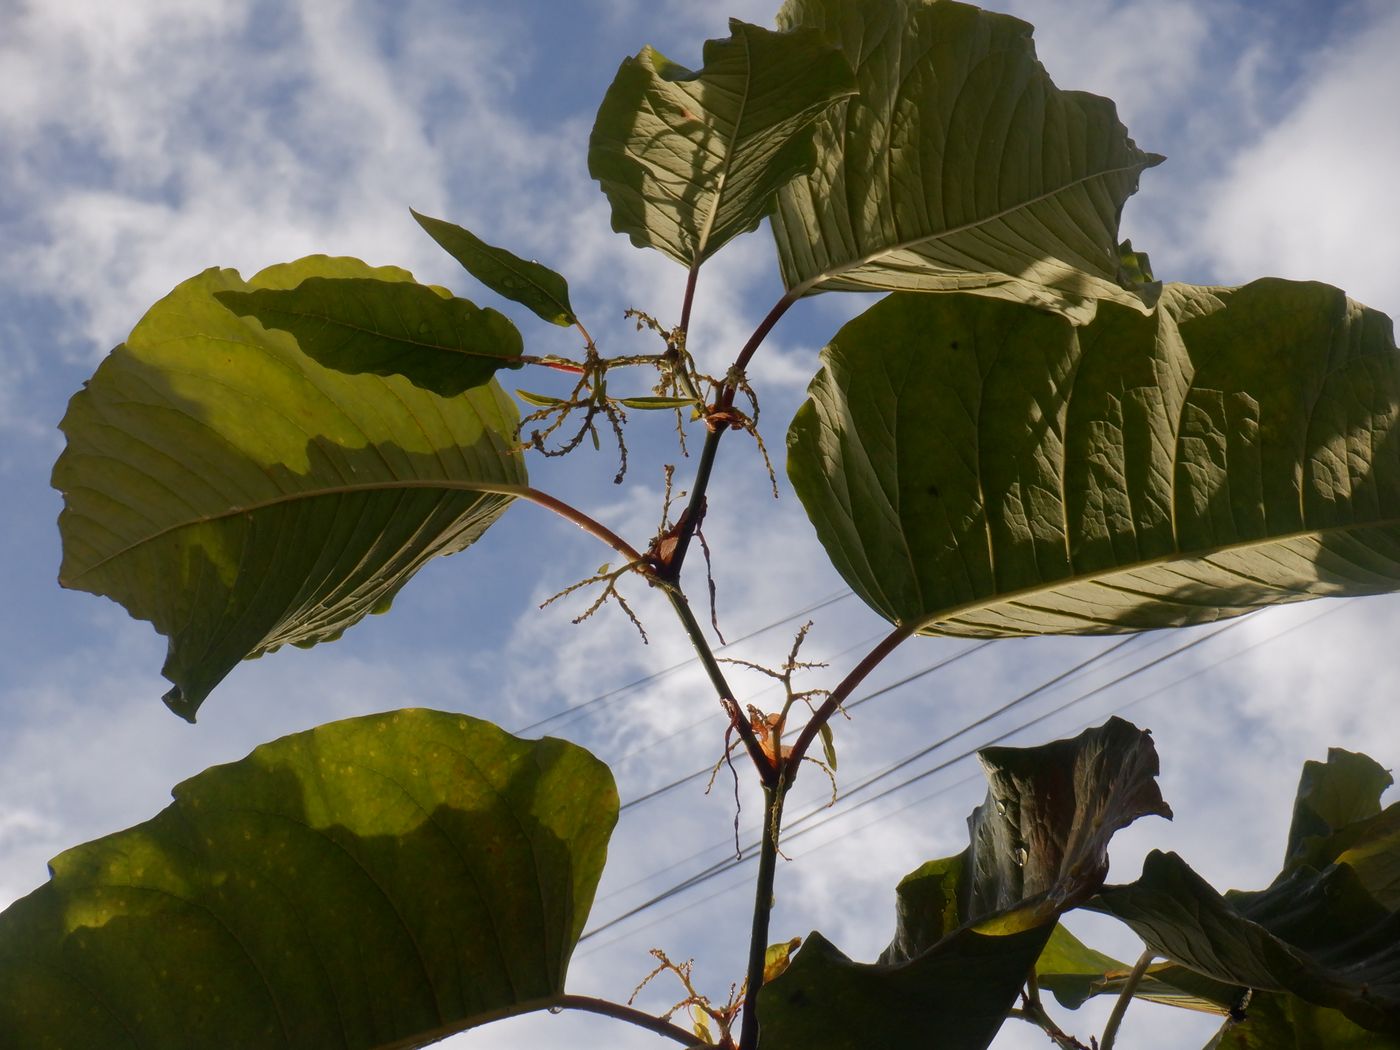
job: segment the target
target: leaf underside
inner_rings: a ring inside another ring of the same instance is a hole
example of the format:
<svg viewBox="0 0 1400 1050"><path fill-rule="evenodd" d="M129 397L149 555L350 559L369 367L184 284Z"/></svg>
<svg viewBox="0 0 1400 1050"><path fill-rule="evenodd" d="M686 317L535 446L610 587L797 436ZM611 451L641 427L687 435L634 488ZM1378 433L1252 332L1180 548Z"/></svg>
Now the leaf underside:
<svg viewBox="0 0 1400 1050"><path fill-rule="evenodd" d="M948 0L788 0L777 18L781 28L811 27L846 55L856 72L858 95L819 123L816 132L818 165L780 190L773 224L784 282L795 295L830 290L965 291L1052 308L1082 323L1092 318L1097 298L1150 307L1159 286L1146 282L1140 257L1120 256L1118 230L1121 211L1144 169L1164 159L1136 148L1109 99L1056 88L1035 56L1029 24Z"/></svg>
<svg viewBox="0 0 1400 1050"><path fill-rule="evenodd" d="M910 1046L935 1045L942 1050L981 1050L990 1044L1056 925L1058 915L1095 892L1107 869L1107 844L1114 832L1146 814L1170 815L1155 784L1158 760L1149 735L1117 718L1076 738L1034 748L992 748L980 753L989 782L988 800L969 817L970 847L960 855L930 862L906 877L898 886L896 935L876 964L855 963L814 932L786 971L763 988L760 998L763 1046L783 1050L817 1046L834 1050L901 1050Z"/></svg>
<svg viewBox="0 0 1400 1050"><path fill-rule="evenodd" d="M192 1046L287 1050L304 1047L388 1048L425 1045L497 1011L562 992L567 965L592 901L619 804L610 772L583 750L559 740L522 741L469 716L408 710L333 723L264 745L239 762L211 768L175 788L173 804L146 823L70 850L53 860L51 881L0 914L0 1028L5 1046L35 1050L100 1046L112 1050L181 1050Z"/></svg>
<svg viewBox="0 0 1400 1050"><path fill-rule="evenodd" d="M788 472L828 554L852 588L886 619L923 633L980 637L1044 634L1104 634L1209 622L1271 604L1320 596L1382 593L1400 587L1400 364L1389 319L1324 285L1267 279L1234 289L1168 285L1153 317L1107 302L1092 325L1077 328L1051 315L973 296L892 295L841 329L823 353L823 365L789 431Z"/></svg>
<svg viewBox="0 0 1400 1050"><path fill-rule="evenodd" d="M410 280L404 271L373 269L355 260L314 257L264 271L245 284L234 271L212 269L185 282L157 304L71 401L61 426L69 442L54 468L53 485L64 493L62 585L113 598L137 618L149 620L170 642L163 674L175 684L165 701L189 721L212 688L240 661L289 643L304 646L333 639L368 613L385 611L393 596L427 559L468 547L504 511L511 497L488 491L525 483L524 463L512 444L517 412L493 381L449 401L397 377L350 375L324 368L302 352L291 335L235 315L215 299L216 293L293 288L309 277Z"/></svg>
<svg viewBox="0 0 1400 1050"><path fill-rule="evenodd" d="M519 367L517 359L523 350L520 334L507 317L490 308L482 309L441 289L401 280L309 277L292 289L265 289L249 292L218 291L214 296L237 316L255 318L265 327L291 333L301 350L321 365L350 374L402 375L421 388L448 398L488 382L500 367Z"/></svg>
<svg viewBox="0 0 1400 1050"><path fill-rule="evenodd" d="M1129 924L1169 965L1154 969L1162 982L1186 991L1203 979L1235 991L1205 996L1235 1009L1213 1046L1236 1048L1293 1046L1337 1050L1358 1046L1392 1047L1400 1040L1400 913L1394 893L1394 857L1400 853L1400 802L1382 810L1379 799L1392 782L1388 773L1367 756L1332 748L1325 763L1307 762L1299 785L1285 863L1275 882L1262 892L1218 894L1175 854L1151 853L1137 882L1104 888L1091 907L1113 914ZM1373 1042L1366 1042L1359 1029L1366 1029Z"/></svg>
<svg viewBox="0 0 1400 1050"><path fill-rule="evenodd" d="M782 184L816 164L811 131L812 121L854 89L847 62L815 32L778 33L731 19L731 37L705 43L703 68L697 72L681 67L650 47L623 62L601 105L590 140L588 168L611 202L613 229L627 233L636 246L657 248L687 267L700 264L736 235L754 228L773 208L773 195Z"/></svg>
<svg viewBox="0 0 1400 1050"><path fill-rule="evenodd" d="M577 321L569 299L567 284L563 277L535 261L527 261L502 248L487 244L460 226L413 211L413 217L431 237L469 272L489 288L507 298L525 305L545 321L567 328Z"/></svg>

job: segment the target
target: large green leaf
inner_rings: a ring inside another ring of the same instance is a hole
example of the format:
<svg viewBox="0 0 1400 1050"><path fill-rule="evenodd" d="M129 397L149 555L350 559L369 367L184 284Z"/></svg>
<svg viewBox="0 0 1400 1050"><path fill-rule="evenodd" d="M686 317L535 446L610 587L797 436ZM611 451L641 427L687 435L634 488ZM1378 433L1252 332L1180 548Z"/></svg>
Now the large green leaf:
<svg viewBox="0 0 1400 1050"><path fill-rule="evenodd" d="M788 473L830 557L852 588L885 618L923 633L971 636L1112 633L1213 621L1267 605L1319 596L1386 592L1400 585L1400 363L1389 318L1324 285L1267 279L1234 289L1168 285L1153 316L1106 302L1091 325L1078 328L1051 314L973 296L892 295L838 331L789 433Z"/></svg>
<svg viewBox="0 0 1400 1050"><path fill-rule="evenodd" d="M1389 911L1400 911L1400 801L1381 809L1382 794L1394 783L1391 774L1366 755L1332 748L1325 763L1305 762L1296 800L1285 865L1281 878L1299 869L1323 869L1332 864L1345 865L1353 871L1368 894Z"/></svg>
<svg viewBox="0 0 1400 1050"><path fill-rule="evenodd" d="M1229 1021L1205 1050L1400 1050L1400 1039L1365 1029L1353 1023L1338 1011L1314 1006L1289 995L1273 993L1258 993L1251 998L1243 1022Z"/></svg>
<svg viewBox="0 0 1400 1050"><path fill-rule="evenodd" d="M576 318L569 300L567 284L563 277L537 262L524 260L504 249L487 244L460 226L413 211L413 216L423 229L470 273L498 294L524 305L548 322L565 327L575 324Z"/></svg>
<svg viewBox="0 0 1400 1050"><path fill-rule="evenodd" d="M351 374L402 375L419 387L448 398L485 383L502 367L517 367L523 341L509 318L490 308L482 309L443 290L399 279L309 277L293 288L265 288L249 292L220 291L214 297L239 316L256 318L265 328L289 331L303 352L325 366Z"/></svg>
<svg viewBox="0 0 1400 1050"><path fill-rule="evenodd" d="M0 1042L13 1050L273 1048L420 1046L499 1014L517 1011L562 993L567 965L591 905L619 802L607 768L576 746L557 740L523 741L467 716L410 709L337 722L264 745L239 762L210 769L174 788L174 803L146 823L70 850L53 860L51 881L0 915Z"/></svg>
<svg viewBox="0 0 1400 1050"><path fill-rule="evenodd" d="M1119 996L1133 967L1088 947L1059 924L1036 962L1036 974L1041 989L1050 991L1063 1006L1075 1010L1092 997L1100 995ZM1159 963L1149 967L1135 987L1134 998L1199 1011L1225 1014L1236 1008L1245 997L1245 990L1234 985L1215 981L1177 964Z"/></svg>
<svg viewBox="0 0 1400 1050"><path fill-rule="evenodd" d="M811 170L817 160L812 143L811 124L827 109L854 90L850 68L844 58L813 32L778 33L731 19L731 37L705 43L703 68L698 73L677 65L650 47L623 62L601 105L589 144L589 170L611 202L613 229L628 233L636 246L658 248L687 267L700 264L736 235L754 228L772 210L774 193L792 177Z"/></svg>
<svg viewBox="0 0 1400 1050"><path fill-rule="evenodd" d="M1261 893L1220 895L1176 855L1152 851L1145 861L1142 877L1130 885L1105 887L1094 905L1129 924L1154 952L1216 980L1266 992L1288 992L1310 1003L1339 1011L1364 1028L1400 1035L1400 914L1386 909L1369 894L1348 865L1335 865L1321 872L1301 867Z"/></svg>
<svg viewBox="0 0 1400 1050"><path fill-rule="evenodd" d="M806 941L788 970L765 986L760 995L762 1043L766 1050L819 1046L827 1050L901 1050L909 1046L936 1045L942 1050L981 1050L991 1042L1055 928L1058 915L1094 893L1107 871L1106 845L1114 832L1144 814L1170 815L1156 786L1157 758L1148 734L1117 718L1076 738L1034 748L992 748L980 754L990 784L987 799L969 818L970 844L964 854L928 863L902 880L897 890L897 921L894 939L875 965L855 963L815 932Z"/></svg>
<svg viewBox="0 0 1400 1050"><path fill-rule="evenodd" d="M854 65L859 93L817 128L818 166L780 191L773 224L785 284L796 295L831 289L864 290L966 291L1046 306L1085 322L1093 316L1094 299L1104 298L1141 307L1152 302L1157 287L1139 284L1143 260L1118 248L1119 216L1143 169L1164 159L1136 148L1107 98L1056 89L1035 55L1029 24L949 0L788 0L777 18L781 27L814 27Z"/></svg>
<svg viewBox="0 0 1400 1050"><path fill-rule="evenodd" d="M309 277L407 279L403 271L374 270L356 261L315 257L264 271L245 284L234 271L212 269L184 283L153 308L72 400L62 424L69 445L54 468L54 485L64 493L62 584L113 598L169 638L164 674L174 683L165 701L190 721L205 697L238 661L289 643L304 646L335 638L369 612L384 611L399 588L431 557L462 550L502 513L527 475L513 441L517 412L493 382L449 401L396 377L342 374L311 361L290 335L238 317L214 299L217 292L293 288Z"/></svg>

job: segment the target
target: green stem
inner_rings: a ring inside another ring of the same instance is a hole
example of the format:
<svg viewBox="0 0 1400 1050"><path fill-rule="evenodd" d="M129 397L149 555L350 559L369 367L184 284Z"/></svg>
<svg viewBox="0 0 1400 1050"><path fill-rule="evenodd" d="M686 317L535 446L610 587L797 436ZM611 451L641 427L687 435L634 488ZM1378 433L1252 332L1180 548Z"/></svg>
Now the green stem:
<svg viewBox="0 0 1400 1050"><path fill-rule="evenodd" d="M780 779L777 785L764 787L763 833L755 893L755 899L740 1037L739 1050L757 1050L759 1036L758 999L763 983L766 953L769 942L769 924L772 908L778 846L778 836L786 786Z"/></svg>
<svg viewBox="0 0 1400 1050"><path fill-rule="evenodd" d="M735 697L693 611L681 590L675 584L663 584L664 589L698 657L705 669L720 699L733 702ZM740 717L733 720L734 727L739 734L766 786L776 779L776 771L768 761L757 737L746 718Z"/></svg>
<svg viewBox="0 0 1400 1050"><path fill-rule="evenodd" d="M1127 1009L1138 986L1155 957L1152 951L1148 950L1141 955L1127 978L1108 1020L1099 1046L1101 1050L1112 1050L1117 1033Z"/></svg>

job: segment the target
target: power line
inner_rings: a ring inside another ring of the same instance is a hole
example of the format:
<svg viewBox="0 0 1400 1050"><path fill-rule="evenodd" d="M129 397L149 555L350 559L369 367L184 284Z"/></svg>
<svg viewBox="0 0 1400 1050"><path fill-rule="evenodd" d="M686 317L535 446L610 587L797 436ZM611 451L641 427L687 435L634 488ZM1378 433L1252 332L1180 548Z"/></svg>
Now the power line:
<svg viewBox="0 0 1400 1050"><path fill-rule="evenodd" d="M639 687L668 676L698 661L698 657L692 657L673 665L649 674L600 694L588 700L568 706L513 732L517 735L530 733L557 721L582 712ZM847 590L829 596L785 617L756 629L722 646L715 648L717 652L734 646L791 621L850 597L854 592Z"/></svg>
<svg viewBox="0 0 1400 1050"><path fill-rule="evenodd" d="M613 769L670 740L699 728L707 723L723 717L722 711L716 709L700 719L641 745L616 759L610 760L609 764ZM882 630L828 656L828 660L836 659L858 649L864 649L887 634L887 630ZM781 682L775 682L752 694L747 698L755 699L775 691L781 687ZM624 804L623 809L635 803ZM686 777L687 781L694 777Z"/></svg>
<svg viewBox="0 0 1400 1050"><path fill-rule="evenodd" d="M1288 634L1336 612L1352 600L1344 599L1319 614L1238 649L1196 670L1113 709L1120 713L1142 704L1258 647L1274 642ZM1132 676L1241 624L1243 620L1237 620L1160 658L1000 735L982 746L991 746L1019 733ZM887 796L975 754L980 747L964 753L854 806L829 815L826 819L785 837L785 843L847 815L865 804ZM743 884L736 882L713 894L705 896L591 948L586 954L602 950L677 915L715 899ZM905 804L881 814L862 826L861 831L978 779L977 774L939 788ZM754 855L750 852L741 858L731 858L727 864L710 873L701 873L679 888L676 893L734 869ZM835 844L851 833L848 829L793 858L798 859ZM587 939L630 916L634 911L588 933L583 939ZM1081 730L1097 721L1092 719L1080 725Z"/></svg>
<svg viewBox="0 0 1400 1050"><path fill-rule="evenodd" d="M848 710L887 694L948 666L992 644L991 640L978 643L930 666L922 669L882 688L843 705ZM620 808L620 812L641 805L708 774L713 767L706 766L625 803ZM697 723L690 728L703 723Z"/></svg>
<svg viewBox="0 0 1400 1050"><path fill-rule="evenodd" d="M846 815L975 754L980 749L1000 742L1102 692L1243 624L1241 618L1172 650L1027 722L1012 728L994 738L880 793L847 806L804 828L800 826L830 808L824 806L811 810L789 823L785 841L792 841L830 821ZM718 875L737 867L753 857L756 844L751 842L738 857L730 857L715 863L583 935L581 942L623 922L629 918ZM1032 695L1038 694L1092 662L1092 657L999 709L1003 712ZM916 754L905 758L858 786L858 790L928 754L934 748L927 748ZM1098 656L1106 656L1141 635L1134 635L1101 652ZM961 730L945 739L954 739L967 730ZM983 718L973 725L984 723L988 718Z"/></svg>

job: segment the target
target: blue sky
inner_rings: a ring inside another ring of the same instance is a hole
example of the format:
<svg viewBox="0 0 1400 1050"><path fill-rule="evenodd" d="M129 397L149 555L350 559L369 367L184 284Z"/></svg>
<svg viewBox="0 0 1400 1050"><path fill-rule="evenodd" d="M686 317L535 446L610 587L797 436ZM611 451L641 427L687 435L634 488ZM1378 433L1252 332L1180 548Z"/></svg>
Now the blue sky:
<svg viewBox="0 0 1400 1050"><path fill-rule="evenodd" d="M317 251L398 264L481 302L491 302L411 221L408 207L449 218L567 275L575 304L608 352L645 349L621 311L634 305L668 318L679 308L682 270L610 232L606 205L583 160L594 109L621 58L650 42L682 64L697 65L703 39L725 34L724 15L769 24L774 0L717 5L659 0L487 3L260 3L231 0L0 0L0 456L5 658L0 667L0 904L39 886L56 851L153 815L175 782L266 740L337 717L413 704L470 711L515 728L687 658L683 638L651 595L635 596L653 639L647 647L612 609L575 628L576 605L534 607L604 559L587 538L527 507L515 508L473 551L427 568L384 616L315 651L281 653L235 670L190 728L160 705L163 640L109 602L57 588L59 497L47 485L65 401L150 304L180 280L214 264L253 270ZM1395 316L1400 313L1400 218L1392 183L1400 164L1400 7L1368 0L1015 0L1002 8L1037 24L1040 54L1059 85L1111 95L1140 145L1168 155L1129 205L1123 227L1166 279L1236 284L1264 274L1324 280ZM1154 731L1176 823L1146 822L1115 840L1113 878L1130 880L1150 846L1176 849L1219 885L1260 886L1277 870L1299 764L1335 743L1392 763L1400 750L1394 710L1400 671L1391 655L1400 602L1384 598L1275 610L1012 738L1030 744L1060 736L1198 670L1127 713ZM894 881L924 860L961 849L964 817L983 792L966 760L795 845L780 874L774 939L820 929L855 958L871 958L890 937ZM707 534L716 553L723 627L736 637L842 590L788 489L775 504L753 445L737 434L725 442ZM1104 640L1003 642L857 711L838 727L843 776L855 780L1106 647ZM649 968L648 946L696 958L699 983L720 996L740 974L750 895L739 871L586 943L575 958L575 989L624 999ZM701 674L689 666L556 729L613 763L625 799L717 759L722 725ZM734 813L728 787L705 799L694 784L623 818L594 917L600 923L725 852ZM638 431L627 485L614 488L608 451L530 465L536 484L576 501L639 543L656 527L661 463L677 461L664 427ZM702 275L691 346L718 371L780 292L770 237L763 230L728 247ZM775 454L825 339L868 300L828 294L791 310L753 365L767 440ZM541 1017L457 1037L463 1047L650 1046L655 1040L582 1019ZM816 612L809 650L843 675L881 624L852 597ZM1109 666L958 742L962 751L1188 640L1181 634L1145 637ZM1141 1005L1130 1012L1124 1045L1151 1049L1204 1044L1212 1023ZM872 689L960 651L965 642L915 640L878 672ZM571 337L509 307L534 353L573 352ZM788 649L791 624L735 647L734 654L772 664ZM1135 956L1130 938L1086 921L1108 950ZM1088 1011L1060 1019L1085 1039L1103 1020ZM822 802L821 777L810 776L791 812ZM1038 1032L1007 1030L997 1047L1043 1046ZM712 851L638 887L629 885L705 847Z"/></svg>

